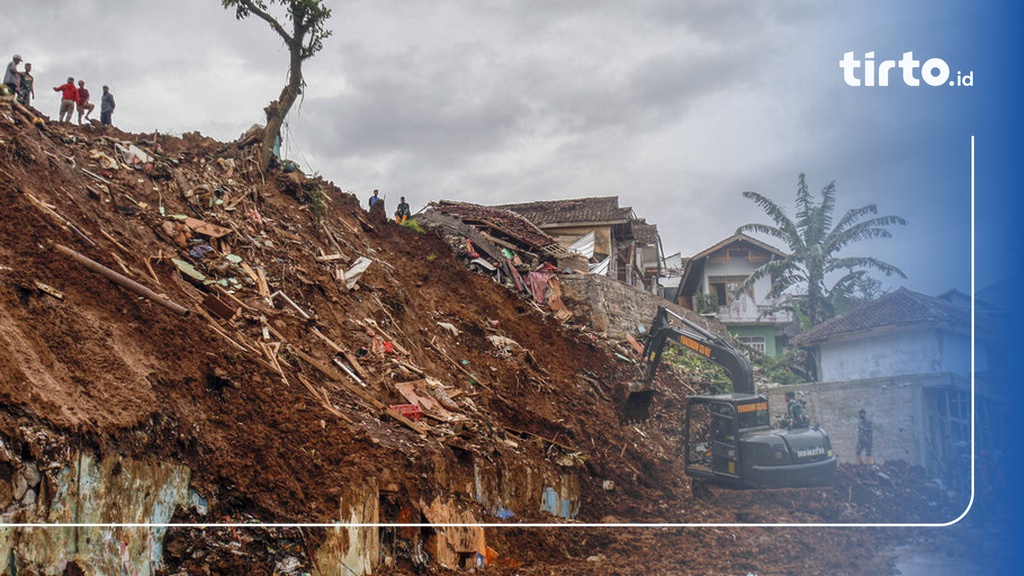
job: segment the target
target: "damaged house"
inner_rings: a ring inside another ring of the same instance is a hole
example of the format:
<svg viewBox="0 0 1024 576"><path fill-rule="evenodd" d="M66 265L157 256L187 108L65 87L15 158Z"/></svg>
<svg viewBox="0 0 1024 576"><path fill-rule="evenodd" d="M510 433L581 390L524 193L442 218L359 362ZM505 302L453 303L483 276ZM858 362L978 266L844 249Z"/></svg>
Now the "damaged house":
<svg viewBox="0 0 1024 576"><path fill-rule="evenodd" d="M619 207L618 196L606 196L500 205L493 208L511 211L523 216L566 248L586 246L578 251L595 263L590 272L606 275L649 292L657 293L662 249L656 226L636 217L631 207Z"/></svg>

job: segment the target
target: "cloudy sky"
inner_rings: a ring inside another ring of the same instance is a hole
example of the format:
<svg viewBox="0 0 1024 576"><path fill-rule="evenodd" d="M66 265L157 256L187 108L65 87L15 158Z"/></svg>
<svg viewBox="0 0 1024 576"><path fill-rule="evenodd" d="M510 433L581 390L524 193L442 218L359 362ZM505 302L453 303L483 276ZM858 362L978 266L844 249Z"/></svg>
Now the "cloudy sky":
<svg viewBox="0 0 1024 576"><path fill-rule="evenodd" d="M316 172L362 198L378 187L393 207L399 195L407 196L415 211L431 200L450 199L484 204L609 195L659 227L666 253L693 254L733 233L738 225L766 219L740 192L753 189L791 207L798 174L805 172L814 191L835 180L840 194L839 211L875 202L883 214L899 214L911 221L893 240L855 246L850 255L874 254L906 270L908 287L933 294L950 287L968 290L970 117L974 88L847 87L838 64L845 51L876 52L878 61L913 51L919 60L941 56L955 74L978 66L970 3L681 0L434 0L430 2L376 1L329 2L334 11L324 51L305 64L306 94L289 116L285 153L310 172ZM103 84L110 85L119 102L113 123L128 131L179 134L195 130L217 139L232 140L262 118L262 108L280 92L287 70L287 53L278 37L260 20L238 21L215 0L136 1L90 0L37 0L30 9L6 10L0 18L4 59L17 52L34 65L38 109L54 118L60 97L50 90L69 76L86 79L96 100Z"/></svg>

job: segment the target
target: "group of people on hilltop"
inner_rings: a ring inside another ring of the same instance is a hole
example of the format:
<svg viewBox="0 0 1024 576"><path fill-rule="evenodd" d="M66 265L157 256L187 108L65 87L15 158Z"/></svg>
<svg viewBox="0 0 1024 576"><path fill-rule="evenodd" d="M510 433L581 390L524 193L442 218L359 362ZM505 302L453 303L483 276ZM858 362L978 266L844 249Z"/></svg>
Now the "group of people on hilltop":
<svg viewBox="0 0 1024 576"><path fill-rule="evenodd" d="M374 189L372 195L368 200L370 215L378 214L378 219L384 219L384 208L383 199L379 195L379 190ZM403 224L411 217L410 205L406 202L406 198L402 195L400 202L394 215L396 223Z"/></svg>
<svg viewBox="0 0 1024 576"><path fill-rule="evenodd" d="M76 86L74 77L69 77L64 85L54 87L53 91L61 93L61 100L58 121L63 123L70 122L73 114L77 108L78 124L82 124L82 119L90 120L89 114L95 109L95 105L90 101L91 94L86 87L85 81L80 79ZM31 73L32 67L31 63L25 63L23 71L19 71L18 67L23 61L19 54L15 54L6 68L3 83L22 105L28 106L35 96L34 89L34 78ZM100 121L105 126L111 125L112 117L116 104L108 86L104 85L102 89Z"/></svg>
<svg viewBox="0 0 1024 576"><path fill-rule="evenodd" d="M26 62L24 72L17 69L22 60L21 55L15 54L12 60L7 66L4 74L3 81L5 88L5 92L14 95L20 103L27 106L31 98L35 98L33 83L34 85L34 78L31 73L32 64Z"/></svg>

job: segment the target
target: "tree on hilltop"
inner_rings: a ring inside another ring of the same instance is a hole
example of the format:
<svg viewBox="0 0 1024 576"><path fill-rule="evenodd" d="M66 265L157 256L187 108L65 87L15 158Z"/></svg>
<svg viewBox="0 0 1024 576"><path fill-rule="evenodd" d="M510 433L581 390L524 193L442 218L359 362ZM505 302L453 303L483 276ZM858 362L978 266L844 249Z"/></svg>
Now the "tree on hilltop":
<svg viewBox="0 0 1024 576"><path fill-rule="evenodd" d="M907 224L906 220L898 216L877 216L877 207L874 203L848 211L833 225L833 213L836 201L836 189L834 180L821 190L821 199L818 203L809 191L804 174L799 174L796 202L796 220L791 219L781 207L765 196L753 191L744 192L743 196L755 202L773 221L774 225L753 223L740 226L736 232L754 232L768 235L785 242L790 253L784 258L767 262L759 267L739 286L738 291L748 290L758 280L765 277L773 279L769 297L781 297L792 287L806 288L805 294L791 295L786 305L812 327L835 315L837 304L846 300L858 290L866 292L872 285L868 270L874 269L888 276L895 275L906 279L905 274L897 267L872 257L840 256L839 252L853 242L874 238L891 238L890 226ZM829 285L829 281L838 275L837 279Z"/></svg>
<svg viewBox="0 0 1024 576"><path fill-rule="evenodd" d="M288 81L277 99L273 101L264 109L267 121L262 140L260 154L260 166L265 170L270 166L274 146L285 118L305 86L302 74L302 63L322 49L324 40L333 33L324 26L331 15L331 9L326 6L324 0L222 0L223 8L234 8L237 20L241 20L253 15L265 21L284 41L290 55ZM286 16L283 21L271 14L271 6L276 4L285 8ZM286 26L290 23L290 31Z"/></svg>

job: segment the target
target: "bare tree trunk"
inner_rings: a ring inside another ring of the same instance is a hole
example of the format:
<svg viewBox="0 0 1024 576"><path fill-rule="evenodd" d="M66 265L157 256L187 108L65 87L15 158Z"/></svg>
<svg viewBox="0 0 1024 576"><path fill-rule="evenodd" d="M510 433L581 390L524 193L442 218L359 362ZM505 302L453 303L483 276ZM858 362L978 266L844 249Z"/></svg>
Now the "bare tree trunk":
<svg viewBox="0 0 1024 576"><path fill-rule="evenodd" d="M272 160L274 145L284 121L290 109L301 93L303 80L301 67L302 59L296 50L290 50L291 53L288 84L284 87L278 99L272 102L264 109L267 121L262 140L260 154L260 166L265 171L269 168Z"/></svg>

